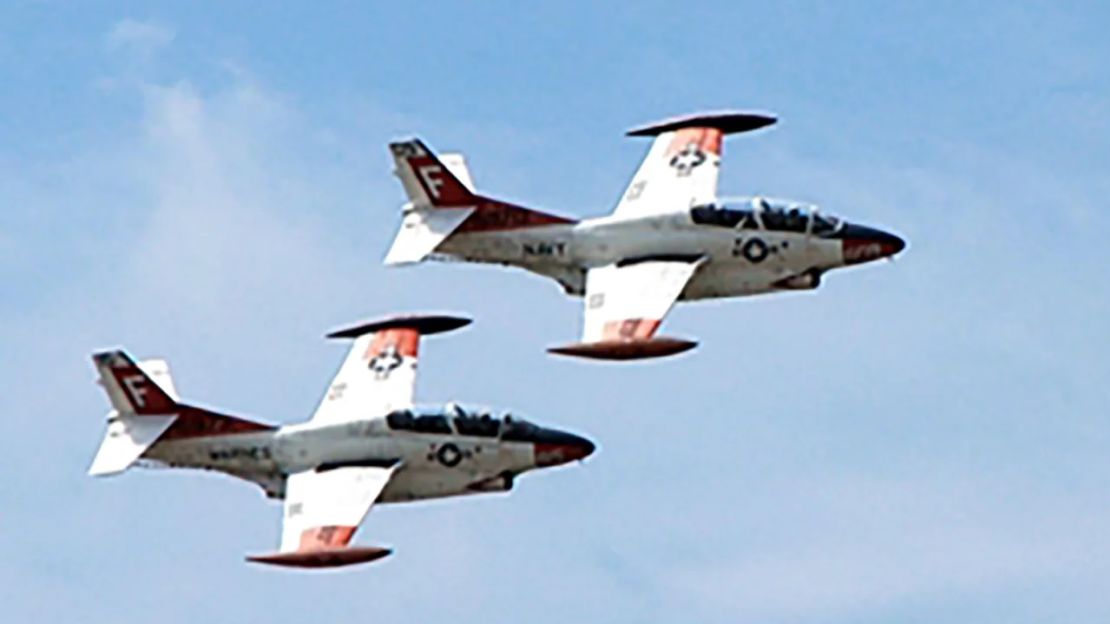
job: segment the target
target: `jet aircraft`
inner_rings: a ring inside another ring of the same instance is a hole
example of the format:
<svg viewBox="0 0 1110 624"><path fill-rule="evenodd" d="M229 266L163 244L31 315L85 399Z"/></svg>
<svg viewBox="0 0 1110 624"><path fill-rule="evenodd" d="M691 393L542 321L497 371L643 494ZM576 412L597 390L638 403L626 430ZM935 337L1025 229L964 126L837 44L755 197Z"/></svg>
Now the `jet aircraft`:
<svg viewBox="0 0 1110 624"><path fill-rule="evenodd" d="M518 474L586 458L596 447L582 436L539 426L508 412L499 417L487 410L468 409L452 403L436 407L417 407L412 402L420 337L462 327L471 321L449 316L419 315L368 322L328 334L328 338L353 339L353 345L311 420L300 424L278 427L216 412L180 401L164 360L134 361L122 349L97 353L92 358L111 405L107 433L89 471L93 476L120 473L135 463L218 471L260 485L268 497L285 500L279 552L247 557L248 561L294 567L334 567L376 560L392 552L380 547L349 545L355 531L374 503L392 503L511 490Z"/></svg>
<svg viewBox="0 0 1110 624"><path fill-rule="evenodd" d="M454 154L439 158L418 138L390 144L398 176L407 195L401 227L384 261L388 265L415 263L427 259L499 264L518 267L556 280L570 296L584 296L584 324L580 343L548 349L555 353L601 359L631 359L669 355L693 348L697 342L655 335L661 322L676 301L745 296L778 291L817 288L828 270L894 256L906 246L903 239L886 231L837 219L804 202L766 197L724 198L716 196L723 137L769 126L777 120L763 113L725 112L694 114L629 130L628 136L654 138L651 147L611 215L579 221L515 205L476 192L462 155Z"/></svg>

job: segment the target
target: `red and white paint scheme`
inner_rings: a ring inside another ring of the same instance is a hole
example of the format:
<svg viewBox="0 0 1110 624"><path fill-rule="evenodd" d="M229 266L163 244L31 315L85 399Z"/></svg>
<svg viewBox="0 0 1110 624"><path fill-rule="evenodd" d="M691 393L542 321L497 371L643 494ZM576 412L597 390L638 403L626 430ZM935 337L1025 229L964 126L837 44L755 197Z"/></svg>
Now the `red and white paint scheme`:
<svg viewBox="0 0 1110 624"><path fill-rule="evenodd" d="M391 554L386 548L351 546L353 534L373 505L510 490L519 474L586 458L596 447L587 439L567 432L540 427L510 414L497 415L489 409L468 409L453 403L425 408L412 404L420 337L463 327L470 320L444 315L418 315L367 322L329 334L329 338L353 339L352 347L311 420L300 424L278 427L230 416L181 402L164 360L134 361L121 349L94 354L93 361L112 406L107 433L89 471L93 475L118 474L136 463L217 471L260 485L269 498L284 500L283 528L278 552L247 557L254 562L296 567L333 567L369 561Z"/></svg>
<svg viewBox="0 0 1110 624"><path fill-rule="evenodd" d="M697 114L656 123L629 131L628 136L653 137L652 145L611 216L574 221L493 199L476 192L464 160L457 154L438 159L419 138L390 144L396 169L409 200L404 206L402 226L384 261L391 265L441 259L514 266L557 280L569 295L585 297L582 342L549 350L556 353L603 359L632 359L673 354L695 347L692 341L655 335L658 327L676 301L744 296L779 291L817 288L823 274L832 269L894 256L906 246L900 237L878 229L849 223L819 212L812 204L762 197L718 198L717 185L724 137L769 126L777 120L762 113L724 112Z"/></svg>

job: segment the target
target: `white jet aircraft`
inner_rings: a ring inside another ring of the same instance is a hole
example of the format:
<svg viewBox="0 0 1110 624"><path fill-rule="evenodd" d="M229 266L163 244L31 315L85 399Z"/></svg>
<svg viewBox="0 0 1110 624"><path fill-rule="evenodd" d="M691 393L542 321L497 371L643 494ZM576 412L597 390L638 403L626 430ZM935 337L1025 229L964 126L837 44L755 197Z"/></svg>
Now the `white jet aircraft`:
<svg viewBox="0 0 1110 624"><path fill-rule="evenodd" d="M383 548L349 546L354 532L375 502L390 503L509 490L520 473L586 458L596 448L587 438L540 426L509 414L496 418L489 411L465 409L453 403L437 407L414 407L412 401L420 336L464 327L470 320L446 316L410 316L365 323L327 335L331 338L354 339L353 346L311 420L300 424L276 427L215 412L180 401L164 360L134 361L120 349L92 356L112 406L107 433L89 471L93 476L120 473L136 462L172 467L214 470L258 484L269 497L285 500L279 553L246 557L249 561L295 567L333 567L380 559L392 551Z"/></svg>
<svg viewBox="0 0 1110 624"><path fill-rule="evenodd" d="M602 359L633 359L674 354L696 346L693 341L654 335L675 301L741 296L818 287L823 274L831 269L893 256L906 246L902 238L878 229L849 223L817 211L812 204L761 197L726 199L716 197L723 137L772 125L776 119L763 114L724 112L681 117L631 130L628 135L655 139L612 215L579 221L521 207L477 193L461 155L439 158L418 138L391 144L396 170L410 201L404 206L402 224L384 263L393 265L440 259L514 266L557 280L569 295L584 296L585 312L581 343L549 349L555 353Z"/></svg>

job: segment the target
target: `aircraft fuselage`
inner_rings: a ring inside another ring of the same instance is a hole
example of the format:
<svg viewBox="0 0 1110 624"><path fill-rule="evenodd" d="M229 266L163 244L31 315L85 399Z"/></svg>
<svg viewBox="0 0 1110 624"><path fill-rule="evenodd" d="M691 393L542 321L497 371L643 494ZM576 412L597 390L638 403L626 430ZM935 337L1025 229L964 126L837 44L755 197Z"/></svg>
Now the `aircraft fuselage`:
<svg viewBox="0 0 1110 624"><path fill-rule="evenodd" d="M284 498L285 476L307 470L323 471L348 466L399 466L378 499L379 503L402 502L512 489L513 478L520 473L584 458L593 451L593 445L583 438L556 430L537 427L523 421L531 430L514 436L498 420L492 435L467 435L460 433L450 418L440 418L439 431L397 430L383 417L337 424L314 425L310 422L282 427L274 431L160 441L149 448L142 457L168 466L214 470L259 484L271 498Z"/></svg>
<svg viewBox="0 0 1110 624"><path fill-rule="evenodd" d="M734 227L694 222L690 209L631 218L610 216L585 220L577 223L497 231L459 233L448 238L437 250L437 254L466 261L512 265L558 280L571 295L582 295L585 290L585 273L588 269L631 259L654 258L704 258L703 262L680 296L684 300L745 296L781 290L816 288L824 271L893 255L905 245L898 237L871 228L841 223L833 229L816 234L807 223L804 231L773 230L754 220L749 227Z"/></svg>

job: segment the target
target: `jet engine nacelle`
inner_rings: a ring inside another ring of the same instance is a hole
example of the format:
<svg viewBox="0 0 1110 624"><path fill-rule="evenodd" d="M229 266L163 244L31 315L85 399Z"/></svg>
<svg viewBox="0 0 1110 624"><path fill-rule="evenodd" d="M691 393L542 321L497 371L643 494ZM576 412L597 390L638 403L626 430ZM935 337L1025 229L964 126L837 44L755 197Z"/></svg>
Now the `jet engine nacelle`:
<svg viewBox="0 0 1110 624"><path fill-rule="evenodd" d="M774 285L779 288L796 290L815 289L820 286L821 280L821 272L815 269L812 269L803 273L788 277L778 281Z"/></svg>
<svg viewBox="0 0 1110 624"><path fill-rule="evenodd" d="M468 489L477 492L488 492L509 491L513 488L514 480L512 473L503 473L500 475L479 481L471 484L467 486Z"/></svg>

